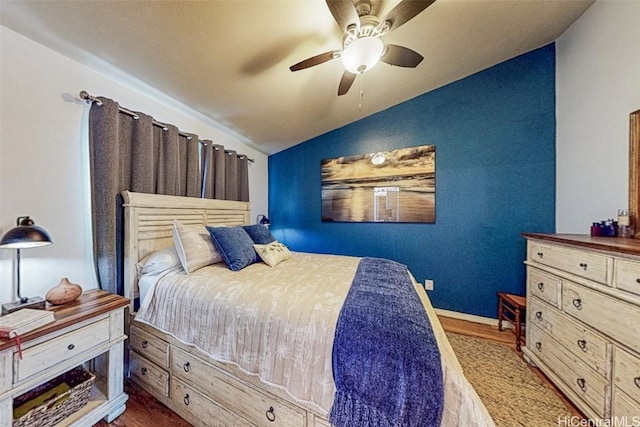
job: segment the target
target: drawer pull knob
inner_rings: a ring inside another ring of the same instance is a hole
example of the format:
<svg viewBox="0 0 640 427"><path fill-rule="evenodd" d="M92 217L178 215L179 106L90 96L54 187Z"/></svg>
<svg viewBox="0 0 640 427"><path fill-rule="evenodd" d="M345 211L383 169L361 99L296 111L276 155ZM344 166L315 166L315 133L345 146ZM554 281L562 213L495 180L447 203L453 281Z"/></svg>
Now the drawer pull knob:
<svg viewBox="0 0 640 427"><path fill-rule="evenodd" d="M580 298L576 298L572 300L573 305L578 309L580 310L582 309L582 305L581 300Z"/></svg>
<svg viewBox="0 0 640 427"><path fill-rule="evenodd" d="M276 417L274 410L275 409L271 406L269 409L265 414L268 421L273 422L275 421Z"/></svg>
<svg viewBox="0 0 640 427"><path fill-rule="evenodd" d="M577 381L577 383L581 390L585 391L586 389L586 380L582 378L578 378Z"/></svg>
<svg viewBox="0 0 640 427"><path fill-rule="evenodd" d="M636 278L636 283L639 283L640 285L640 278Z"/></svg>
<svg viewBox="0 0 640 427"><path fill-rule="evenodd" d="M537 311L535 315L538 320L542 320L543 314L541 311Z"/></svg>
<svg viewBox="0 0 640 427"><path fill-rule="evenodd" d="M183 399L184 404L188 406L190 403L190 398L189 394L185 394L184 398Z"/></svg>
<svg viewBox="0 0 640 427"><path fill-rule="evenodd" d="M147 371L147 368L146 367L142 367L141 369L141 373L143 376L146 375Z"/></svg>
<svg viewBox="0 0 640 427"><path fill-rule="evenodd" d="M581 350L586 352L587 350L587 341L582 339L580 340L578 340L577 343Z"/></svg>
<svg viewBox="0 0 640 427"><path fill-rule="evenodd" d="M184 363L183 368L185 372L189 372L190 370L190 363L187 361L188 362Z"/></svg>
<svg viewBox="0 0 640 427"><path fill-rule="evenodd" d="M541 291L545 290L544 289L544 284L543 282L539 282L537 285L538 289Z"/></svg>
<svg viewBox="0 0 640 427"><path fill-rule="evenodd" d="M537 349L538 350L540 351L542 347L542 343L541 342L537 342L536 341L535 346Z"/></svg>
<svg viewBox="0 0 640 427"><path fill-rule="evenodd" d="M636 377L634 378L634 382L636 386L636 387L640 388L640 377Z"/></svg>
<svg viewBox="0 0 640 427"><path fill-rule="evenodd" d="M67 350L72 350L76 347L75 346L74 344L69 344L67 348L69 349Z"/></svg>
<svg viewBox="0 0 640 427"><path fill-rule="evenodd" d="M537 256L540 258L542 258L544 254L542 253L544 252L537 252Z"/></svg>
<svg viewBox="0 0 640 427"><path fill-rule="evenodd" d="M581 263L579 264L582 269L586 271L588 266L586 263Z"/></svg>
<svg viewBox="0 0 640 427"><path fill-rule="evenodd" d="M141 345L143 349L146 349L148 345L148 341L147 340L143 340L145 341L142 341Z"/></svg>

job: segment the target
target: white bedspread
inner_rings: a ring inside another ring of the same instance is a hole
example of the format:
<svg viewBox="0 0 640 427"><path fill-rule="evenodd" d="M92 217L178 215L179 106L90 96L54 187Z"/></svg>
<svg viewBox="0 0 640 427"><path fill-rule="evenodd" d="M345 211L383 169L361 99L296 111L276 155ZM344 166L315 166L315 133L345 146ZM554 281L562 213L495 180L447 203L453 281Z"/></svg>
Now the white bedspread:
<svg viewBox="0 0 640 427"><path fill-rule="evenodd" d="M145 299L135 319L150 324L174 336L181 341L195 346L216 360L235 363L246 372L258 375L263 382L282 387L298 400L312 403L326 412L330 409L335 389L332 373L332 347L337 318L359 262L359 258L296 253L292 258L272 268L262 263L254 264L238 272L231 271L223 264L214 264L187 275L183 272L168 274L151 291L154 297Z"/></svg>
<svg viewBox="0 0 640 427"><path fill-rule="evenodd" d="M262 263L254 264L238 272L231 271L223 264L208 266L188 275L181 271L168 273L151 288L135 319L147 323L206 353L215 360L234 363L248 373L256 375L264 382L284 389L296 400L312 405L325 414L330 410L335 390L332 372L332 351L334 334L338 316L356 270L360 258L341 256L295 253L292 258L272 268ZM494 426L484 406L465 378L424 291L417 284L416 288L431 319L441 352L445 391L445 399L442 426Z"/></svg>

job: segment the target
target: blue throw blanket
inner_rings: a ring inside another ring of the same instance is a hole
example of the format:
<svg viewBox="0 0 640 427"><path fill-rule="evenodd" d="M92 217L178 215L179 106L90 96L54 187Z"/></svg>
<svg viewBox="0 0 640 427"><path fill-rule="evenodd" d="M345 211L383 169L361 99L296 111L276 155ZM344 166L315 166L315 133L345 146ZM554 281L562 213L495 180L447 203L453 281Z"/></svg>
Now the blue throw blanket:
<svg viewBox="0 0 640 427"><path fill-rule="evenodd" d="M393 426L418 426L435 427L440 425L443 402L443 382L439 350L428 318L419 297L415 291L406 266L390 260L370 258L363 258L360 262L358 269L338 319L333 348L333 369L336 392L329 419L336 427Z"/></svg>

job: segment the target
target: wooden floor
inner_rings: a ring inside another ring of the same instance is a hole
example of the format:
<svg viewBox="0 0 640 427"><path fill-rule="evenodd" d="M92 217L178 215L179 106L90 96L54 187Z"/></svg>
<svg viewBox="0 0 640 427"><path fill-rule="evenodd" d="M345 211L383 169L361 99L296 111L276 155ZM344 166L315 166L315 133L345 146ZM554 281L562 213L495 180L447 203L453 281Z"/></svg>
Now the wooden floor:
<svg viewBox="0 0 640 427"><path fill-rule="evenodd" d="M146 427L150 426L157 427L185 427L190 425L135 384L126 379L125 384L125 391L130 395L127 404L127 410L119 417L110 424L102 421L94 426L98 427L114 426L119 427ZM507 330L501 332L494 326L470 322L441 316L440 320L445 330L454 333L473 336L510 345L515 353L515 335ZM538 369L530 368L544 381L553 389L554 389L576 416L582 417L582 415L555 387Z"/></svg>

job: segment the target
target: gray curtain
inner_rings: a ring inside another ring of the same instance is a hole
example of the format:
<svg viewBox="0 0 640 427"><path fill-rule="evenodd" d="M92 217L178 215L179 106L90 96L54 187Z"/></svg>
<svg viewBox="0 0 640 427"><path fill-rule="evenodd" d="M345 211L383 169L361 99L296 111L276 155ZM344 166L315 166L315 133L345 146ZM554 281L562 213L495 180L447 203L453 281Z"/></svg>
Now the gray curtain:
<svg viewBox="0 0 640 427"><path fill-rule="evenodd" d="M238 200L238 191L237 168L238 159L237 152L232 150L230 150L225 152L225 200Z"/></svg>
<svg viewBox="0 0 640 427"><path fill-rule="evenodd" d="M201 161L202 167L202 197L228 200L245 201L249 201L248 166L248 157L231 150L225 150L222 145L213 144L211 141L203 141Z"/></svg>
<svg viewBox="0 0 640 427"><path fill-rule="evenodd" d="M193 197L226 198L226 186L220 191L215 190L221 183L216 182L219 176L225 176L225 166L220 166L212 159L218 157L213 151L213 143L204 145L202 154L198 136L193 134L182 134L174 125L158 126L151 116L136 112L137 119L121 111L117 103L107 98L100 98L102 105L93 102L89 116L89 136L92 200L92 214L95 267L100 288L112 292L122 294L123 236L123 213L120 194L124 190L139 192ZM248 169L244 178L230 178L234 182L248 181ZM221 153L224 159L224 147L218 146ZM245 195L248 202L248 188Z"/></svg>
<svg viewBox="0 0 640 427"><path fill-rule="evenodd" d="M202 162L203 182L203 198L219 199L223 200L226 198L225 152L223 145L214 144L210 141L204 141L203 148Z"/></svg>
<svg viewBox="0 0 640 427"><path fill-rule="evenodd" d="M248 170L249 160L246 155L239 155L238 158L237 168L238 188L238 200L243 201L249 201L249 191Z"/></svg>

